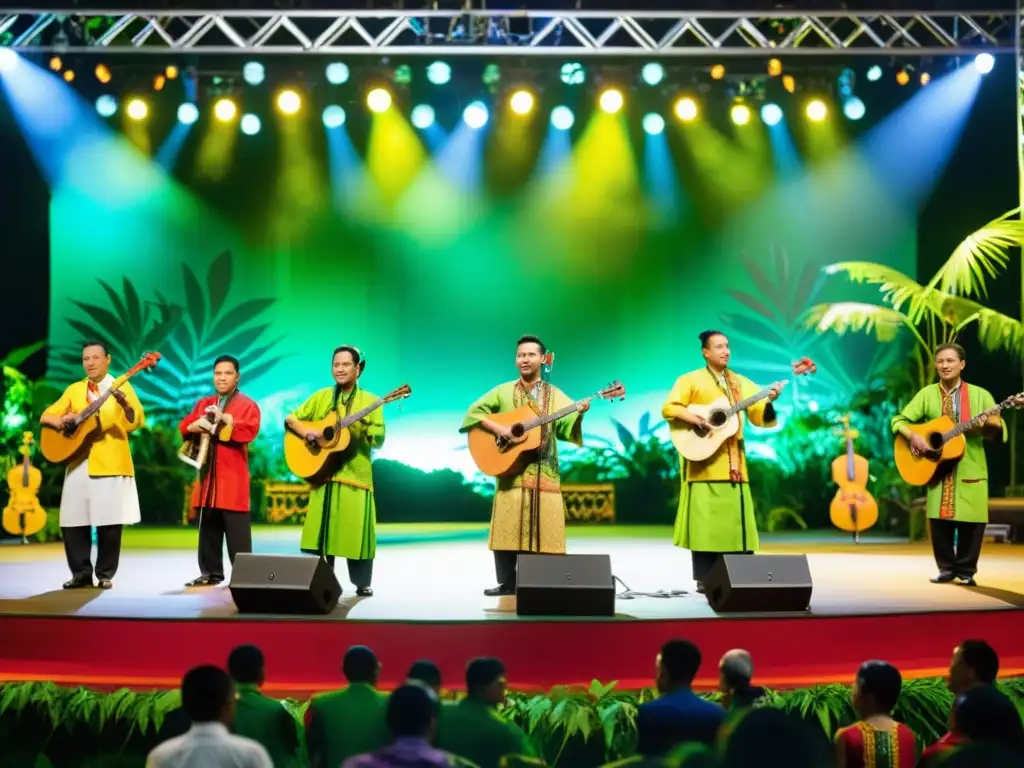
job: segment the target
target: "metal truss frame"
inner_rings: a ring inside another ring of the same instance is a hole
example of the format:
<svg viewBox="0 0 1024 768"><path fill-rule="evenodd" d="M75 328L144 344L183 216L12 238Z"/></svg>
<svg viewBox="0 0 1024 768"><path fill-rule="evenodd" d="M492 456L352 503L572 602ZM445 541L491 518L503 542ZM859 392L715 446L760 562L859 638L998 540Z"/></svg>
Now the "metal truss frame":
<svg viewBox="0 0 1024 768"><path fill-rule="evenodd" d="M904 10L871 12L831 11L616 11L346 10L324 11L290 10L183 10L121 11L77 9L61 10L0 10L0 45L26 53L248 54L423 55L553 56L579 58L602 56L677 58L713 55L721 57L778 55L843 56L948 56L1014 52L1022 16L1014 10L957 12Z"/></svg>

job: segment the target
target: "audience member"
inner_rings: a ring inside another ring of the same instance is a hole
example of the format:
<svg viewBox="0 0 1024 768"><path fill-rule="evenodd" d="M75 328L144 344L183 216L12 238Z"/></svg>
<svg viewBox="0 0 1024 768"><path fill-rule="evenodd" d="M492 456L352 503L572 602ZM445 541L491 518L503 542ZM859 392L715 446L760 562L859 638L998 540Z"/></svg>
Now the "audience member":
<svg viewBox="0 0 1024 768"><path fill-rule="evenodd" d="M837 732L835 738L840 768L913 768L917 762L916 736L909 727L893 719L892 714L898 702L902 689L902 677L895 667L883 661L868 661L861 666L856 676L852 693L852 703L855 712L860 719L852 725Z"/></svg>
<svg viewBox="0 0 1024 768"><path fill-rule="evenodd" d="M701 653L695 645L685 640L671 640L662 647L656 662L656 685L661 697L640 706L637 713L638 751L645 756L663 756L676 745L684 742L713 743L726 713L721 707L706 701L692 691L691 686L701 665Z"/></svg>
<svg viewBox="0 0 1024 768"><path fill-rule="evenodd" d="M833 763L827 737L816 721L813 725L804 722L796 716L775 708L764 707L752 709L739 710L731 715L719 737L722 768L824 768Z"/></svg>
<svg viewBox="0 0 1024 768"><path fill-rule="evenodd" d="M948 684L951 691L958 696L977 686L991 685L996 681L999 669L999 658L994 649L985 641L974 639L964 640L954 651L950 665Z"/></svg>
<svg viewBox="0 0 1024 768"><path fill-rule="evenodd" d="M719 690L722 694L722 704L727 709L759 706L766 702L767 694L763 688L751 685L754 672L752 657L746 650L735 649L724 653L719 664Z"/></svg>
<svg viewBox="0 0 1024 768"><path fill-rule="evenodd" d="M352 646L346 653L343 660L343 673L349 684L342 690L313 697L306 714L307 749L311 768L336 768L351 756L375 751L389 743L390 739L386 723L387 697L376 689L381 665L373 652L365 646Z"/></svg>
<svg viewBox="0 0 1024 768"><path fill-rule="evenodd" d="M500 660L493 658L478 658L471 660L466 669L466 697L453 706L442 708L438 731L437 744L439 748L470 761L481 768L498 768L504 757L511 755L535 757L537 752L527 735L516 725L503 719L497 712L497 707L505 702L507 683L505 667Z"/></svg>
<svg viewBox="0 0 1024 768"><path fill-rule="evenodd" d="M181 688L182 706L191 723L188 732L162 743L150 752L147 761L147 768L272 768L273 764L265 748L253 740L230 733L228 729L235 716L235 690L231 678L221 669L211 666L199 666L184 675Z"/></svg>
<svg viewBox="0 0 1024 768"><path fill-rule="evenodd" d="M228 659L228 671L235 683L237 694L234 733L257 741L265 747L277 768L291 764L299 751L298 724L281 701L265 696L260 690L265 681L265 659L260 649L252 645L242 645L232 651Z"/></svg>
<svg viewBox="0 0 1024 768"><path fill-rule="evenodd" d="M1013 702L993 685L978 685L968 690L956 699L951 720L950 732L925 750L921 761L928 766L937 764L938 758L966 743L990 743L1016 749L1024 748L1024 725L1021 720L1021 716Z"/></svg>
<svg viewBox="0 0 1024 768"><path fill-rule="evenodd" d="M418 681L433 689L436 694L440 695L442 682L441 673L438 667L434 662L427 660L420 660L413 663L407 675L407 680L412 681Z"/></svg>

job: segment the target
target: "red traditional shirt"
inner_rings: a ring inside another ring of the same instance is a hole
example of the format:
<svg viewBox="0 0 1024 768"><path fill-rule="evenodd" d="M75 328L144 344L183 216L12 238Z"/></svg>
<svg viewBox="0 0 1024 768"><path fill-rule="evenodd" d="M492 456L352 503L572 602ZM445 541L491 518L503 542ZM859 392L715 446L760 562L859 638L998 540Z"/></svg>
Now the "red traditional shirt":
<svg viewBox="0 0 1024 768"><path fill-rule="evenodd" d="M841 768L913 768L917 764L916 741L913 731L907 726L901 723L895 723L889 731L878 730L864 722L858 722L848 727L841 729L836 733L835 742L839 749Z"/></svg>
<svg viewBox="0 0 1024 768"><path fill-rule="evenodd" d="M221 426L209 447L209 455L198 482L194 486L190 504L193 509L210 508L239 512L250 512L250 474L248 464L248 444L254 440L260 428L260 411L254 400L237 391L228 401L223 411L234 418L231 427ZM206 408L219 402L219 395L212 395L199 400L190 414L181 421L179 429L184 438L195 433L188 433L188 426L204 415Z"/></svg>
<svg viewBox="0 0 1024 768"><path fill-rule="evenodd" d="M936 754L954 749L958 746L965 744L967 740L958 734L947 732L936 742L925 749L922 754L922 762Z"/></svg>

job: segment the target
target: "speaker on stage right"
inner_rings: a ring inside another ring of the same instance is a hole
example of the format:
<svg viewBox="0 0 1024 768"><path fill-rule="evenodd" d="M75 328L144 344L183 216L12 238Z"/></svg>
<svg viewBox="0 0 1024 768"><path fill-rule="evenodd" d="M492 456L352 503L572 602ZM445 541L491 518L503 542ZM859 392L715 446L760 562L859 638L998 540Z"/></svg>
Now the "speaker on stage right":
<svg viewBox="0 0 1024 768"><path fill-rule="evenodd" d="M716 561L705 581L706 597L713 610L719 613L801 612L809 610L812 593L812 580L806 555L776 555L724 554Z"/></svg>

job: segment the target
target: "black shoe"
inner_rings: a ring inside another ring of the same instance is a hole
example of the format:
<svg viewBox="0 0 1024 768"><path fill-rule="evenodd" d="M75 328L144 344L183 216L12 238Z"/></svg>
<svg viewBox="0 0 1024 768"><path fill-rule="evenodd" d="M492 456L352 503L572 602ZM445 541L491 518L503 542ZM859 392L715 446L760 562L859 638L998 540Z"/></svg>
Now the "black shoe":
<svg viewBox="0 0 1024 768"><path fill-rule="evenodd" d="M977 584L974 578L969 576L962 576L956 578L961 586L972 587L977 587Z"/></svg>
<svg viewBox="0 0 1024 768"><path fill-rule="evenodd" d="M484 590L484 595L490 597L509 596L515 594L515 587L508 585L500 585L496 587Z"/></svg>
<svg viewBox="0 0 1024 768"><path fill-rule="evenodd" d="M699 595L703 595L704 593L704 582L702 581L698 581L697 584L697 594Z"/></svg>
<svg viewBox="0 0 1024 768"><path fill-rule="evenodd" d="M955 577L952 573L945 572L941 572L936 576L931 578L930 581L936 584L942 584L949 583L953 581Z"/></svg>
<svg viewBox="0 0 1024 768"><path fill-rule="evenodd" d="M100 579L98 582L98 587L105 590L107 589L111 589L113 585L112 580L108 579Z"/></svg>
<svg viewBox="0 0 1024 768"><path fill-rule="evenodd" d="M186 587L195 587L216 586L222 583L223 579L209 576L201 576L185 584Z"/></svg>
<svg viewBox="0 0 1024 768"><path fill-rule="evenodd" d="M89 580L83 579L78 579L74 578L65 582L62 586L63 589L71 589L92 588L94 585L90 576Z"/></svg>
<svg viewBox="0 0 1024 768"><path fill-rule="evenodd" d="M373 591L371 587L367 586L363 586L361 587L357 587L356 591L356 595L362 597L368 597L373 595Z"/></svg>

